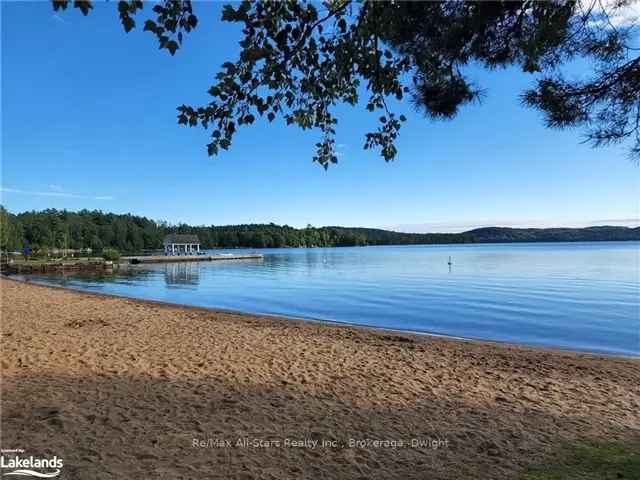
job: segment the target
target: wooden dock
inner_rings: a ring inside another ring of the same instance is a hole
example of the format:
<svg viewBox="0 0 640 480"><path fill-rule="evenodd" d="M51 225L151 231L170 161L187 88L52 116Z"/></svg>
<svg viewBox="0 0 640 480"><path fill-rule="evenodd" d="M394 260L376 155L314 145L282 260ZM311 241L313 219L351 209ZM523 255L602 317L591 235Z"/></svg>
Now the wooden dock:
<svg viewBox="0 0 640 480"><path fill-rule="evenodd" d="M265 255L257 253L249 253L247 254L226 254L204 255L192 255L186 256L174 255L176 256L169 255L167 256L163 255L141 256L124 257L120 260L132 264L160 263L179 262L210 261L231 260L263 259Z"/></svg>

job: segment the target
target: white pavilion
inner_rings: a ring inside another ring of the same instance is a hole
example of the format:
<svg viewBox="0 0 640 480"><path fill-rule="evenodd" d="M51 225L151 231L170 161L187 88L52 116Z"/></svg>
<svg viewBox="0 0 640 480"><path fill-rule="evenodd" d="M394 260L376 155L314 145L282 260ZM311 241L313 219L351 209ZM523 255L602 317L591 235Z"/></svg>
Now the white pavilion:
<svg viewBox="0 0 640 480"><path fill-rule="evenodd" d="M170 234L165 236L163 242L165 255L196 255L200 253L200 243L197 235L187 234Z"/></svg>

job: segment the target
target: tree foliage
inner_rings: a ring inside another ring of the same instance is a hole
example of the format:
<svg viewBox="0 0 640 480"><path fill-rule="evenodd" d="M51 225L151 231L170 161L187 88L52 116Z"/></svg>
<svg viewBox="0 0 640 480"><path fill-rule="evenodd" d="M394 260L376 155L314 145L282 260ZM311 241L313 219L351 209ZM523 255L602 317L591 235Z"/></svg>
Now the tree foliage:
<svg viewBox="0 0 640 480"><path fill-rule="evenodd" d="M73 249L77 250L89 248L99 254L105 249L114 249L121 252L137 252L162 248L162 242L165 235L175 233L197 234L203 248L226 248L247 247L252 248L279 247L321 247L372 245L436 243L450 242L457 243L469 241L468 237L445 234L414 234L393 232L375 229L336 227L314 227L310 225L300 229L272 224L261 224L218 226L193 226L185 224L172 225L129 214L120 215L98 211L82 210L76 212L52 209L11 214L0 206L0 250L16 251L27 245L35 250L50 249Z"/></svg>
<svg viewBox="0 0 640 480"><path fill-rule="evenodd" d="M483 228L455 234L447 233L404 233L378 229L334 226L297 228L272 224L253 224L218 226L195 226L184 224L172 225L129 214L117 214L86 210L76 212L52 209L11 214L0 205L0 251L18 251L27 245L39 254L54 249L71 249L78 250L91 248L95 254L101 254L105 248L127 253L161 249L164 235L177 233L197 235L203 248L239 248L327 247L378 245L403 245L490 242L573 241L626 240L640 240L640 228L609 227L535 229Z"/></svg>
<svg viewBox="0 0 640 480"><path fill-rule="evenodd" d="M519 1L430 1L426 2L332 0L321 3L290 1L245 1L222 8L222 20L242 25L241 53L237 59L225 62L209 92L212 101L203 106L178 106L178 124L211 128L210 156L230 148L236 131L262 117L271 123L278 117L288 124L320 132L313 159L325 168L337 161L335 142L337 119L334 113L337 104L362 105L379 119L377 129L365 134L364 149L376 149L387 162L397 156L396 142L405 116L394 114L391 100L411 99L416 108L432 119L453 118L463 106L479 99L482 91L466 73L470 64L492 69L514 66L537 76L535 86L523 94L523 104L541 110L550 128L584 127L587 140L598 146L632 139L631 155L640 159L640 58L632 44L636 23L613 23L610 16L631 4L631 0L609 0L604 9L603 0ZM155 19L146 20L144 28L157 36L160 44L173 55L182 43L182 34L196 27L197 21L189 1L164 0L154 5ZM594 65L589 79L569 80L563 76L562 67L579 58ZM126 32L135 26L134 16L143 6L141 1L120 1L117 9ZM73 4L87 14L91 3L78 1ZM54 8L66 8L69 0L54 0Z"/></svg>

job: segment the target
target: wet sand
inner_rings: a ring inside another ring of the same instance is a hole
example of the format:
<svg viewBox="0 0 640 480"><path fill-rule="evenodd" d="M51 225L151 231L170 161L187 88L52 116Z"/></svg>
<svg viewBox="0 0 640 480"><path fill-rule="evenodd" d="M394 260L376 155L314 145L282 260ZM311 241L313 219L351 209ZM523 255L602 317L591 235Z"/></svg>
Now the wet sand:
<svg viewBox="0 0 640 480"><path fill-rule="evenodd" d="M640 439L640 360L401 334L175 306L74 292L0 279L2 326L2 448L23 448L26 455L58 456L64 460L61 479L290 479L323 478L338 479L488 479L517 478L522 469L570 441Z"/></svg>

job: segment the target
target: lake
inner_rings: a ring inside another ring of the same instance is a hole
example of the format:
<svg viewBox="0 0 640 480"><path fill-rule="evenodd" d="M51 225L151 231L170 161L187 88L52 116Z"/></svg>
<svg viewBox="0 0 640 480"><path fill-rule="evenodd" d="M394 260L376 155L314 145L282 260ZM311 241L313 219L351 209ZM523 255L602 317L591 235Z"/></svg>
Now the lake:
<svg viewBox="0 0 640 480"><path fill-rule="evenodd" d="M623 355L640 355L640 242L588 242L361 247L298 249L264 249L264 260L200 262L132 266L112 275L93 273L24 276L28 280L78 289L197 306L329 321L469 338L483 339Z"/></svg>

